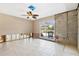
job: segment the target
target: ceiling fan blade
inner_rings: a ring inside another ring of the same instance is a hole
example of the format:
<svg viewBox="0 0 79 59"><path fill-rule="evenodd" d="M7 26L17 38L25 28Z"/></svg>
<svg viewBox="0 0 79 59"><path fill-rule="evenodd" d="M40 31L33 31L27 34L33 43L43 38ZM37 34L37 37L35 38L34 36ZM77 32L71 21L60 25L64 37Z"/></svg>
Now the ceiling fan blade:
<svg viewBox="0 0 79 59"><path fill-rule="evenodd" d="M37 14L33 14L33 16L40 16Z"/></svg>
<svg viewBox="0 0 79 59"><path fill-rule="evenodd" d="M26 18L29 19L29 17Z"/></svg>
<svg viewBox="0 0 79 59"><path fill-rule="evenodd" d="M32 16L32 12L30 11L26 13L30 16Z"/></svg>
<svg viewBox="0 0 79 59"><path fill-rule="evenodd" d="M36 16L32 16L32 18L37 19L37 17Z"/></svg>
<svg viewBox="0 0 79 59"><path fill-rule="evenodd" d="M32 12L30 11L29 12L32 16Z"/></svg>

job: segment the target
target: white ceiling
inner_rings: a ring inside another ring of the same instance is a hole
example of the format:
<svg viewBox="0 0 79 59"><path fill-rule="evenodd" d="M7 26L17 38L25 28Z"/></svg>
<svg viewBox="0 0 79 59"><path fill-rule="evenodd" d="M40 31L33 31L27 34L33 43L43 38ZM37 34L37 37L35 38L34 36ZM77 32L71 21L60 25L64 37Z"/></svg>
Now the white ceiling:
<svg viewBox="0 0 79 59"><path fill-rule="evenodd" d="M43 3L38 4L34 3L36 4L31 3L33 4L30 3L28 4L20 3L0 3L0 13L2 13L10 15L19 17L23 18L27 18L26 17L21 15L27 13L25 12L29 10L28 7L29 5L33 5L36 6L36 9L32 12L35 13L39 14L39 18L41 18L53 15L63 12L71 10L76 9L78 4L76 3L45 3L41 4Z"/></svg>

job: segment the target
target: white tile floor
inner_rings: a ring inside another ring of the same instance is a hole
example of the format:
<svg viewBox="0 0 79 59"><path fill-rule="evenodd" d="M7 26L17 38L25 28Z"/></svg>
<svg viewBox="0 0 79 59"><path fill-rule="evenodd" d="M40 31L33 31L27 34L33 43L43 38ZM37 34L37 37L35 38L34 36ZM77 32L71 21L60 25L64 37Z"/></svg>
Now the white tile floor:
<svg viewBox="0 0 79 59"><path fill-rule="evenodd" d="M77 56L79 55L79 54L77 50L76 49L76 48L71 47L73 46L68 46L57 43L44 40L40 39L23 39L25 40L20 40L3 43L0 43L0 56L64 56L62 55L69 56L74 56L72 55Z"/></svg>

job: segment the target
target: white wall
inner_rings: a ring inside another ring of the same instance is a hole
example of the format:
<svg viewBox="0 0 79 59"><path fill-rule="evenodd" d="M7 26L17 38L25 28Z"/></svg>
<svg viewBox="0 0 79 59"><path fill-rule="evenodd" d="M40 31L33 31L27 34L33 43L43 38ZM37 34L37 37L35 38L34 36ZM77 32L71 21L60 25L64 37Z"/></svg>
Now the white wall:
<svg viewBox="0 0 79 59"><path fill-rule="evenodd" d="M27 33L32 32L32 21L28 21L25 19L19 18L12 16L1 14L0 15L0 35L4 34L15 33Z"/></svg>

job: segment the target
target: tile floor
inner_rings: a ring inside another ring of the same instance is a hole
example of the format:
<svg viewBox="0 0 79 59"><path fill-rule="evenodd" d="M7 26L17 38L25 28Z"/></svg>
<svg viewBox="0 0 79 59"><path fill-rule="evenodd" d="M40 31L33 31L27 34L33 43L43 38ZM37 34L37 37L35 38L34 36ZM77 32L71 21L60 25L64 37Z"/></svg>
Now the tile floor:
<svg viewBox="0 0 79 59"><path fill-rule="evenodd" d="M0 56L78 56L79 54L77 50L75 50L77 49L71 46L64 45L57 43L44 40L40 39L25 39L23 40L18 40L9 42L1 43L0 44Z"/></svg>

